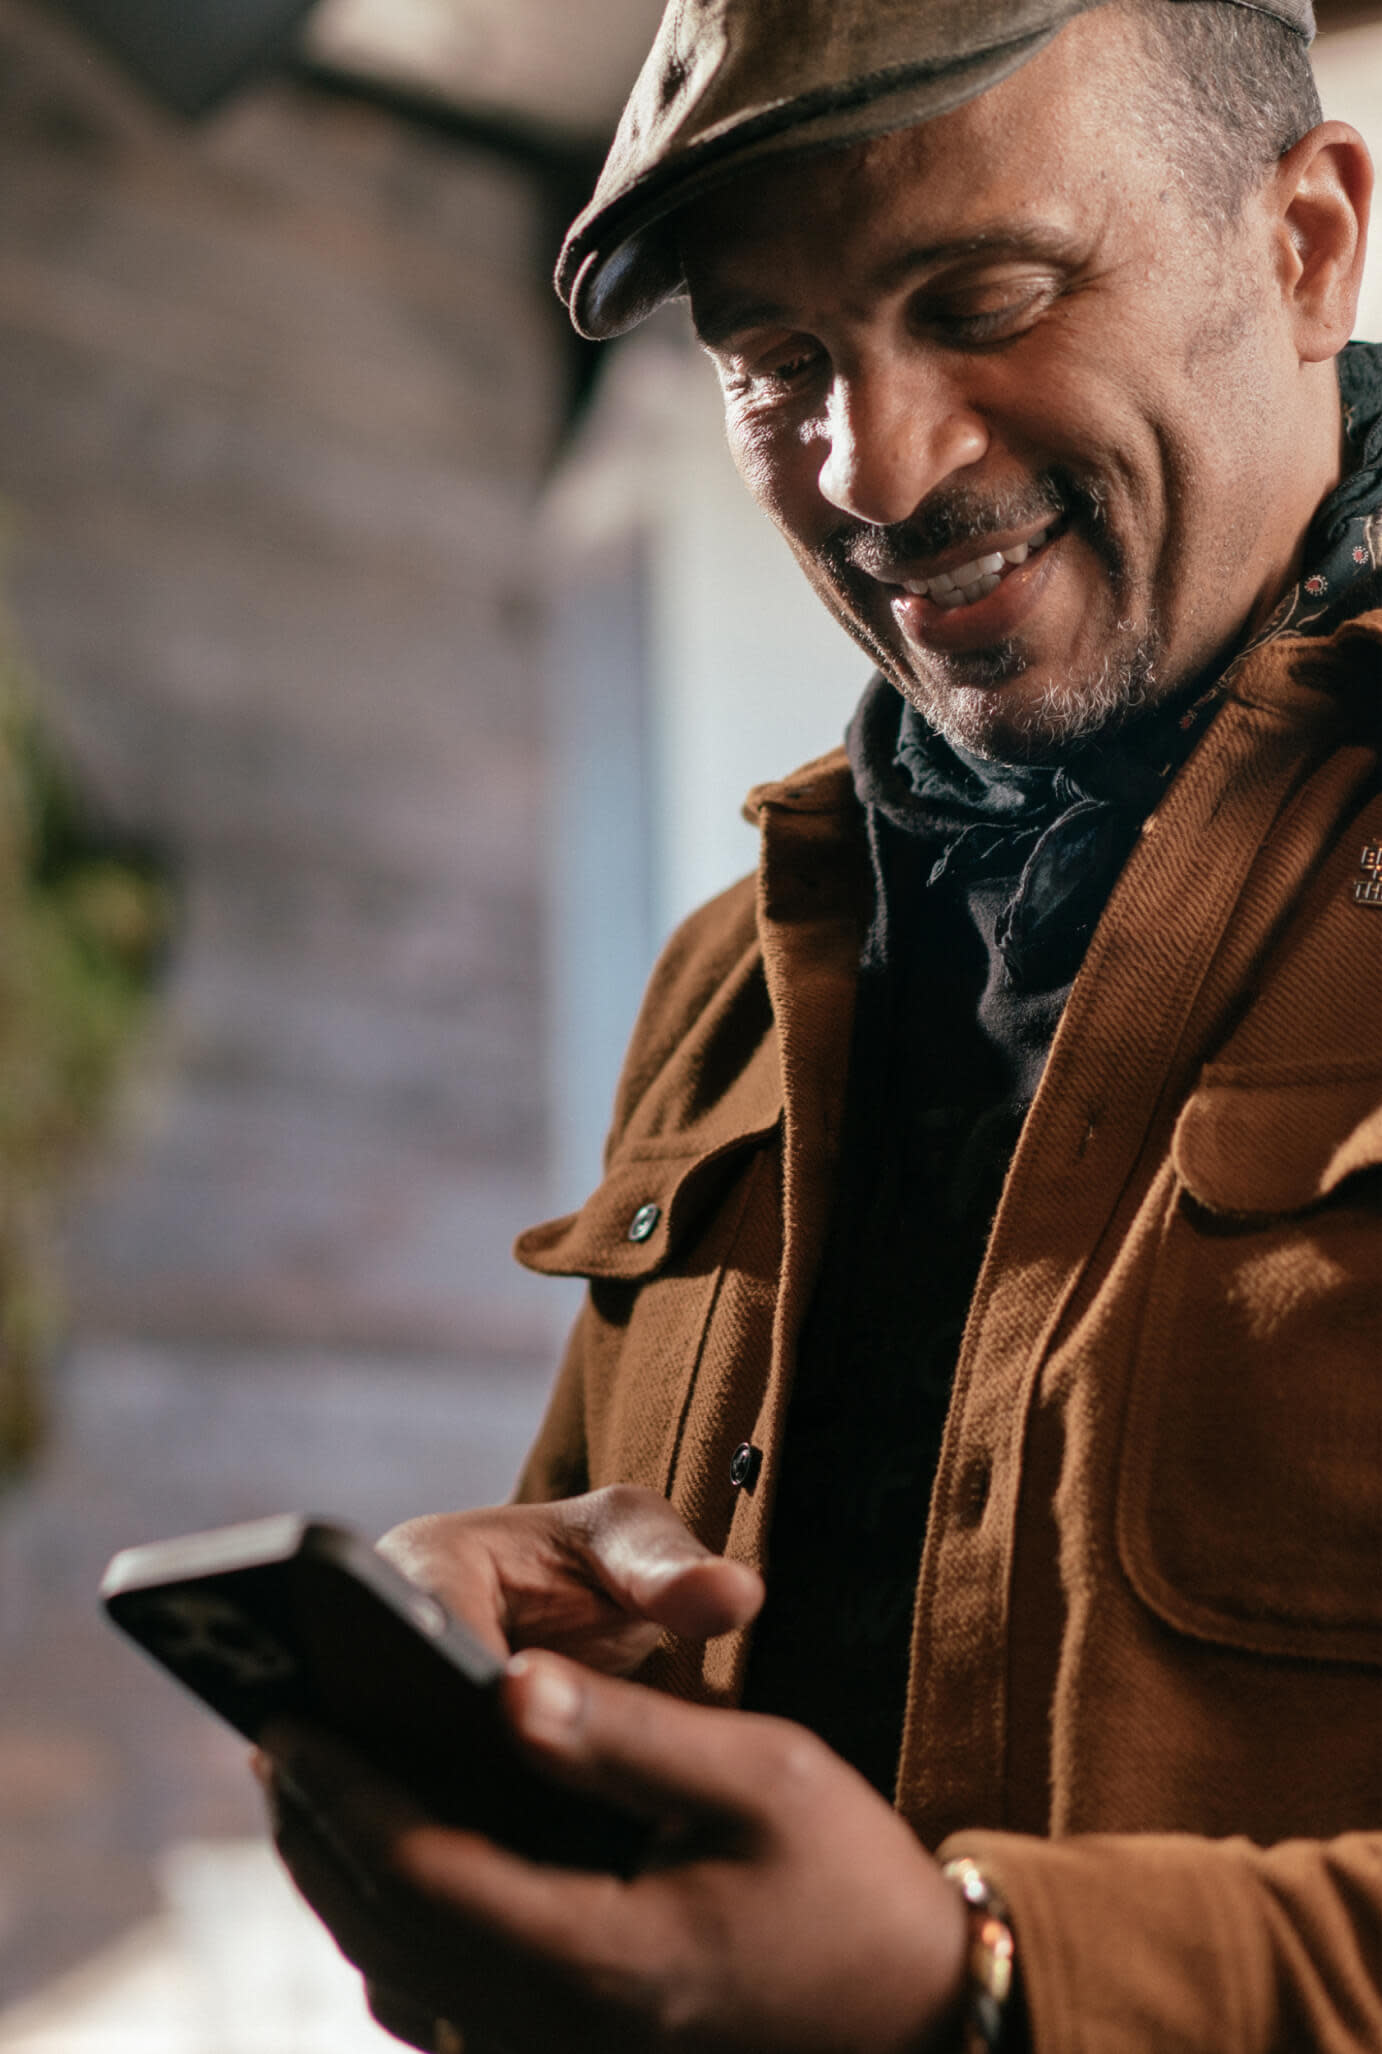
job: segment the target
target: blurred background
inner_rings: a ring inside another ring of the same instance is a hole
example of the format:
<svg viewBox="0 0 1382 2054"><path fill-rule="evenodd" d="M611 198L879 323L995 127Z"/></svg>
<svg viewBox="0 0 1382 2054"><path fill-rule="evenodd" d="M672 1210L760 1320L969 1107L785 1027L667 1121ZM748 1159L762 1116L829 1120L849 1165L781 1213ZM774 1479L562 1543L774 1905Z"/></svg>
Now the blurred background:
<svg viewBox="0 0 1382 2054"><path fill-rule="evenodd" d="M659 9L637 0L0 0L0 1766L0 2054L348 2054L392 2044L365 2019L353 1979L276 1880L240 1746L101 1625L93 1597L106 1556L128 1542L294 1507L380 1531L406 1514L503 1496L536 1420L572 1300L508 1260L519 1227L579 1202L593 1180L619 1053L656 947L678 915L753 863L742 792L837 741L867 667L824 615L732 476L711 379L674 313L604 352L574 342L547 285L562 225L583 200ZM1326 105L1382 144L1382 8L1321 2L1317 64ZM1373 276L1359 332L1382 335L1382 287Z"/></svg>

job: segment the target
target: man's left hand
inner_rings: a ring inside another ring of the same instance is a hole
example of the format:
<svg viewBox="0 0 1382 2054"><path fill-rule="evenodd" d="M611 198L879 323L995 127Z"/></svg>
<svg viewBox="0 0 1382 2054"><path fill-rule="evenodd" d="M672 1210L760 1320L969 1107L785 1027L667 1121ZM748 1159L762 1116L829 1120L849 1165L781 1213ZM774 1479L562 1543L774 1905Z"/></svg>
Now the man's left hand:
<svg viewBox="0 0 1382 2054"><path fill-rule="evenodd" d="M906 1825L854 1771L805 1730L782 1720L689 1705L542 1652L516 1657L503 1686L508 1716L524 1750L559 1780L622 1803L654 1821L656 1857L632 1880L532 1864L473 1834L440 1825L336 1742L298 1728L271 1738L280 1849L299 1887L380 1996L379 2015L421 2045L465 2042L471 2054L525 2054L525 2050L698 2050L763 2054L899 2054L957 2043L964 1972L965 1916L957 1896ZM417 2021L451 2021L434 2035Z"/></svg>

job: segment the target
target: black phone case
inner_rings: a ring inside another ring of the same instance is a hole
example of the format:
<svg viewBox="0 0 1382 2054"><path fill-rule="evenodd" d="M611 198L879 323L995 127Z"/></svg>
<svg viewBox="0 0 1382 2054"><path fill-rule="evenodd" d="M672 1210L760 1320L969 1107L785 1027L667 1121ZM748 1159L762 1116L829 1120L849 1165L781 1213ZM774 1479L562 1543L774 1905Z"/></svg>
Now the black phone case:
<svg viewBox="0 0 1382 2054"><path fill-rule="evenodd" d="M503 1664L430 1593L415 1586L361 1537L327 1522L285 1515L124 1550L108 1565L100 1591L109 1616L149 1654L251 1741L276 1717L297 1717L336 1732L443 1821L476 1829L526 1856L568 1866L632 1872L648 1833L642 1822L615 1807L564 1789L525 1763L511 1741L495 1695Z"/></svg>

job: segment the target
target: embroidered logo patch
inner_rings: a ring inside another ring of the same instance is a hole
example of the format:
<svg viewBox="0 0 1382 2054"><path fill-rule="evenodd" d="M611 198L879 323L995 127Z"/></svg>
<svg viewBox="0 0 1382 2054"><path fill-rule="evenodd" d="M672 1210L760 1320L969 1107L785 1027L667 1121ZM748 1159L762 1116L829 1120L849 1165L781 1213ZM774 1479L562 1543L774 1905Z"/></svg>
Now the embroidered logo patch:
<svg viewBox="0 0 1382 2054"><path fill-rule="evenodd" d="M1364 845L1361 858L1361 876L1354 882L1353 895L1356 904L1382 908L1382 842L1371 842Z"/></svg>

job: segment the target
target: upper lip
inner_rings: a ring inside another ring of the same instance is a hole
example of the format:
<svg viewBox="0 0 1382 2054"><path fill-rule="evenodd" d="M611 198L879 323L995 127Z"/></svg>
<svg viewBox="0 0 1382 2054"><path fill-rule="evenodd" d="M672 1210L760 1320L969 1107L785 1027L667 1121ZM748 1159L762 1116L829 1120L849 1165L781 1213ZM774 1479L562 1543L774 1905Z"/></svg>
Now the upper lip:
<svg viewBox="0 0 1382 2054"><path fill-rule="evenodd" d="M1044 518L1009 531L999 530L955 544L933 557L889 564L886 573L862 563L857 567L879 582L901 588L909 581L923 582L952 571L981 557L1031 542L1038 535L1050 535L1062 517L1053 511Z"/></svg>

